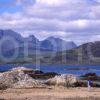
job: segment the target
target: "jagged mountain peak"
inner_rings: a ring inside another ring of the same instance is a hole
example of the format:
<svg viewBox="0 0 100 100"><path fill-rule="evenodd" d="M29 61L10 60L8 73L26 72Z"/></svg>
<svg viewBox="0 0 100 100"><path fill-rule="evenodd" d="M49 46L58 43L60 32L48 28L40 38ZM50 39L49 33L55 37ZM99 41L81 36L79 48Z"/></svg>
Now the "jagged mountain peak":
<svg viewBox="0 0 100 100"><path fill-rule="evenodd" d="M42 41L41 42L42 47L51 49L52 50L62 51L63 50L68 50L76 47L76 44L72 41L70 41L68 42L60 38L51 36L52 37L49 37L46 39ZM55 49L54 50L54 48L55 48Z"/></svg>

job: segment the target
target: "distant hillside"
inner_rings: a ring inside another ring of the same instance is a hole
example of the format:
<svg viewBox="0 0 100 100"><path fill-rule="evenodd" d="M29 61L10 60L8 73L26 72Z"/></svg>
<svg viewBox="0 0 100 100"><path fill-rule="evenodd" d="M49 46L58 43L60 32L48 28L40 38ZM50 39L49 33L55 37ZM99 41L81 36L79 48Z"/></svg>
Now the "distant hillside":
<svg viewBox="0 0 100 100"><path fill-rule="evenodd" d="M53 57L50 56L51 54L47 56L44 57L41 62L47 63L50 64L59 64L74 65L100 65L100 42L98 41L93 43L91 42L92 43L87 43L80 46L74 49L61 52L57 52L54 57L54 54Z"/></svg>
<svg viewBox="0 0 100 100"><path fill-rule="evenodd" d="M38 62L40 62L40 64L46 64L44 65L52 64L56 64L71 65L100 65L100 42L95 42L93 43L87 43L80 46L74 49L68 50L57 52L47 52L41 53L41 56L40 54L36 56L36 54L32 55L31 53L28 57L32 59L29 59L25 60L24 58L20 57L19 57L15 60L10 63L20 63L18 64L27 63L31 63L36 64L36 60Z"/></svg>

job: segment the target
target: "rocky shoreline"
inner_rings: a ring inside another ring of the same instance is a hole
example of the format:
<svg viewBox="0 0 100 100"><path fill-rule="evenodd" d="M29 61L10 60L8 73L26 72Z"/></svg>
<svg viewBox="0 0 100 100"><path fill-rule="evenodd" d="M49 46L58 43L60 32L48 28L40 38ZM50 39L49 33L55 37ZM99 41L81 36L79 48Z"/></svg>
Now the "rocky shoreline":
<svg viewBox="0 0 100 100"><path fill-rule="evenodd" d="M15 68L14 68L6 72L0 73L0 89L15 88L29 88L40 87L55 86L73 87L87 87L87 80L91 80L93 81L92 84L93 87L100 87L100 77L95 74L87 74L83 76L79 77L74 76L76 75L67 74L61 75L57 73L52 72L46 73L45 73L41 71L27 68L23 67L17 67Z"/></svg>
<svg viewBox="0 0 100 100"><path fill-rule="evenodd" d="M100 88L96 88L99 87L100 87L100 83L99 76L90 73L80 77L74 76L76 75L67 74L61 75L56 73L50 72L52 73L45 73L41 71L27 68L23 67L18 67L10 70L9 71L0 73L0 100L48 100L46 99L53 100L100 100ZM92 79L93 82L97 82L93 84L90 92L88 89L87 86L87 81L88 79ZM95 80L98 79L98 81Z"/></svg>
<svg viewBox="0 0 100 100"><path fill-rule="evenodd" d="M42 71L30 69L23 67L17 67L19 68L14 68L9 71L2 73L0 73L0 89L13 88L25 88L42 87L46 86L45 87L49 84L50 85L55 84L53 85L59 84L57 85L61 84L63 85L67 83L67 82L71 84L74 84L77 80L75 76L71 75L59 75L56 73L43 73ZM73 83L71 83L72 81L70 80L74 80Z"/></svg>

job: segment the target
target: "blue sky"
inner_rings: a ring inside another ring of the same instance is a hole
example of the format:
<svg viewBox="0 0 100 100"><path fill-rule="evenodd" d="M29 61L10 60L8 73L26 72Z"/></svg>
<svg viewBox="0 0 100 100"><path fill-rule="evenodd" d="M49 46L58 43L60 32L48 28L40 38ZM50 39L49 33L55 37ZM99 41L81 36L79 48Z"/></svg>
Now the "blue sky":
<svg viewBox="0 0 100 100"><path fill-rule="evenodd" d="M100 27L99 29L100 23L100 0L0 0L0 28L3 29L10 29L14 30L18 32L22 35L24 36L28 36L32 34L36 36L41 40L46 38L50 36L56 36L64 39L67 41L73 41L79 44L90 41L99 41L100 39Z"/></svg>
<svg viewBox="0 0 100 100"><path fill-rule="evenodd" d="M17 5L16 6L14 0L0 0L0 13L6 13L4 12L13 13L21 11L22 7L21 9L21 6Z"/></svg>

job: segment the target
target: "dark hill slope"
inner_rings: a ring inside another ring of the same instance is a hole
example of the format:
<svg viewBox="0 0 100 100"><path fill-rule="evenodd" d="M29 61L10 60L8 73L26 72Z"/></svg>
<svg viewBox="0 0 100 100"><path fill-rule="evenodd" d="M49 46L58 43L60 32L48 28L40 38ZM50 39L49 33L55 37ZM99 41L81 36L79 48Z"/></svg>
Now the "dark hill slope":
<svg viewBox="0 0 100 100"><path fill-rule="evenodd" d="M100 65L100 42L98 41L93 43L91 42L92 43L87 43L80 46L74 49L61 52L58 52L52 56L49 55L53 55L52 54L48 55L43 58L41 62L47 63L50 64L59 64L74 65Z"/></svg>

